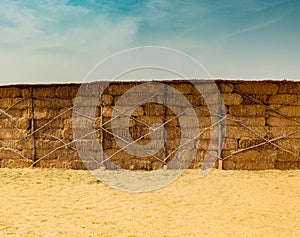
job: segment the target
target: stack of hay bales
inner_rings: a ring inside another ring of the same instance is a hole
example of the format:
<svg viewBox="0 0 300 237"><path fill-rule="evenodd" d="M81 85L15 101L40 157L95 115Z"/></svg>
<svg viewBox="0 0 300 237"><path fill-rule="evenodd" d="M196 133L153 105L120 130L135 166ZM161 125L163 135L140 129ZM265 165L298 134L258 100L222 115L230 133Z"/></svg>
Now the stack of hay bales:
<svg viewBox="0 0 300 237"><path fill-rule="evenodd" d="M300 168L299 150L300 128L300 83L288 81L241 81L219 80L215 82L220 90L224 105L224 114L227 118L226 123L221 124L225 139L221 154L224 169L247 169L251 170L270 169L295 169ZM32 85L4 86L0 88L0 107L1 111L0 124L0 167L34 167L86 169L76 149L72 125L72 113L76 110L73 106L80 84L71 84L69 85ZM130 154L122 149L113 134L111 121L114 109L121 97L131 89L143 82L115 82L110 84L103 93L95 110L95 127L98 140L94 141L87 136L84 141L92 154L96 154L98 148L95 142L100 143L106 156L117 166L127 169L134 169L151 170L160 168L174 158L181 141L182 133L180 121L174 111L155 101L146 102L138 105L132 112L126 129L129 129L130 139L137 140L136 144L141 146L152 144L158 144L161 139L160 134L149 135L154 126L164 124L165 130L163 134L166 143L153 155L141 156ZM166 81L166 95L171 88L176 89L192 106L197 117L200 130L199 141L195 146L196 152L194 158L189 167L198 169L202 164L210 143L218 144L217 136L212 136L211 129L211 116L206 103L210 103L208 98L204 99L197 89L197 84L205 88L205 81ZM187 123L187 134L196 129L195 124L189 122L192 116L187 113L179 116ZM95 157L96 161L95 168L99 166L104 157ZM113 168L112 163L106 162L107 168ZM177 98L168 98L170 103L174 100L174 105ZM189 156L181 150L183 156Z"/></svg>

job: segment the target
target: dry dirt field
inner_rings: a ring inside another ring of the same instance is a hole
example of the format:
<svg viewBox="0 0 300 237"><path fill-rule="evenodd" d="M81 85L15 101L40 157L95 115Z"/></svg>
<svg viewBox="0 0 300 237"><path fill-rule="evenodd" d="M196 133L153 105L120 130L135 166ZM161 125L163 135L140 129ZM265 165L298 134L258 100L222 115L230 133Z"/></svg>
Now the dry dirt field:
<svg viewBox="0 0 300 237"><path fill-rule="evenodd" d="M188 170L178 179L173 183L162 189L145 193L130 193L113 189L96 180L88 171L45 169L0 169L0 236L299 236L300 230L300 170L292 171L225 171L213 170L204 178L199 178L197 170Z"/></svg>

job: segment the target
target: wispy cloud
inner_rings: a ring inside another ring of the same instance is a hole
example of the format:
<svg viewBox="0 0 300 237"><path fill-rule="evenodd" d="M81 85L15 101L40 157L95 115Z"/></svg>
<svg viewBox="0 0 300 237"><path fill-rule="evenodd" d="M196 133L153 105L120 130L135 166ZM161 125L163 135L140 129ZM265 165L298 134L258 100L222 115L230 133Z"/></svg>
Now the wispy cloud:
<svg viewBox="0 0 300 237"><path fill-rule="evenodd" d="M88 48L100 46L110 47L110 45L123 44L128 42L137 30L138 19L130 16L125 16L117 20L111 19L104 14L95 13L95 9L83 6L75 5L70 5L65 1L56 1L36 2L29 5L24 2L10 1L4 1L0 11L0 34L1 36L0 43L4 45L11 44L15 44L15 48L21 48L31 50L40 50L61 49L77 51L81 52L83 48Z"/></svg>
<svg viewBox="0 0 300 237"><path fill-rule="evenodd" d="M232 32L224 37L226 39L233 37L240 34L245 33L262 29L267 27L271 25L276 23L276 22L280 21L281 17L277 18L265 21L266 22L261 22L253 24L254 25L246 26L245 28L239 29L237 30Z"/></svg>
<svg viewBox="0 0 300 237"><path fill-rule="evenodd" d="M290 16L286 13L300 4L295 0L276 0L272 1L262 0L224 0L220 1L198 0L185 1L181 0L131 0L127 1L117 0L106 1L94 0L46 0L36 1L14 0L1 0L0 17L0 59L2 63L0 67L0 76L13 79L25 75L29 78L42 78L39 74L43 71L48 72L44 80L67 78L74 80L78 80L94 65L103 58L126 48L144 45L158 45L175 48L184 51L201 60L210 59L212 63L223 62L226 55L220 54L226 40L245 34L255 36L256 31L269 29L275 26L279 26ZM16 65L23 67L18 70L11 69ZM60 71L52 72L54 67L60 68ZM77 69L70 71L70 67ZM47 69L47 64L52 66Z"/></svg>

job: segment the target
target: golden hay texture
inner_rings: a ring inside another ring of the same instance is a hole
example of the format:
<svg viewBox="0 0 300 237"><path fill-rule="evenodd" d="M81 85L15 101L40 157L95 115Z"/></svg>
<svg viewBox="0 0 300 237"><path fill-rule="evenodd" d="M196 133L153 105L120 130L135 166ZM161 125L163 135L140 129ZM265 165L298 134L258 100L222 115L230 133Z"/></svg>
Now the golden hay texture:
<svg viewBox="0 0 300 237"><path fill-rule="evenodd" d="M147 83L145 91L140 91L141 82L115 82L110 84L101 95L101 100L97 100L104 82L88 84L28 85L0 86L0 168L24 168L28 167L53 168L86 169L81 160L76 148L89 151L92 158L86 166L98 168L105 164L109 170L115 167L104 162L105 158L95 152L101 144L104 151L118 167L127 169L131 167L135 169L150 170L161 168L165 161L170 161L175 155L182 139L195 137L195 131L200 136L195 157L189 168L201 168L207 149L214 149L223 161L223 169L265 170L270 169L300 169L300 82L286 81L247 81L219 80L215 81L223 101L216 97L216 88L208 81L198 80L190 81L173 80L164 82L163 90L159 91L158 83ZM143 157L136 154L128 155L126 151L116 152L133 138L140 146L151 145L151 150L156 152L153 156ZM158 132L154 137L152 126L163 123L167 130L161 136ZM126 115L131 117L123 124L124 117L120 111L126 111L127 106L132 107ZM218 149L220 142L219 134L224 134L224 145L221 153ZM115 124L113 115L117 115L122 118ZM157 145L157 141L162 141L166 137L164 146ZM86 119L87 112L91 112L92 119ZM85 134L91 128L95 128L91 134ZM117 139L124 140L123 144L117 143ZM85 115L76 119L75 114ZM94 131L99 139L94 139ZM224 122L217 125L219 119ZM181 150L188 150L184 145ZM226 115L226 121L221 117ZM124 129L129 127L129 133ZM194 109L187 109L190 105Z"/></svg>
<svg viewBox="0 0 300 237"><path fill-rule="evenodd" d="M129 193L115 190L98 181L88 171L78 170L38 169L6 169L0 169L0 236L299 236L300 230L300 170L280 171L227 171L213 170L204 178L199 178L197 170L188 170L180 178L170 185L160 190L144 193Z"/></svg>

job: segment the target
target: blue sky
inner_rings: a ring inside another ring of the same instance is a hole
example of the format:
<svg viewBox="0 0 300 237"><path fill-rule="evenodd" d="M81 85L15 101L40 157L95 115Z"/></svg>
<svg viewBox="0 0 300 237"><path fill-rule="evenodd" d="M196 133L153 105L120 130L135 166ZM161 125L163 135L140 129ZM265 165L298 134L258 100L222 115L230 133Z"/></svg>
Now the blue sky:
<svg viewBox="0 0 300 237"><path fill-rule="evenodd" d="M247 79L300 79L300 1L294 0L227 0L211 1L207 0L189 1L178 0L168 1L163 0L123 1L119 0L105 1L89 0L85 1L77 0L30 1L14 0L0 0L0 84L27 83L81 82L90 69L103 59L122 50L134 47L152 45L174 48L192 56L204 66L214 78Z"/></svg>

